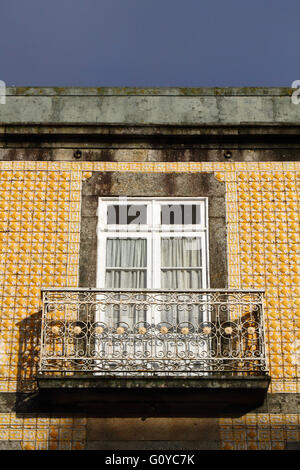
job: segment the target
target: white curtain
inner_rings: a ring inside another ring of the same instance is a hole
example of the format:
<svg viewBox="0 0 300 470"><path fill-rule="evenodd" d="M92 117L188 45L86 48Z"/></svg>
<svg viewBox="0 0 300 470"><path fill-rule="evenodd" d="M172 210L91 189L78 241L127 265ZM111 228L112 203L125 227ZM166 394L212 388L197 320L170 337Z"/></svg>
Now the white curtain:
<svg viewBox="0 0 300 470"><path fill-rule="evenodd" d="M106 267L126 267L139 268L147 266L147 254L146 239L138 238L116 238L112 239L108 238L107 240L106 259Z"/></svg>
<svg viewBox="0 0 300 470"><path fill-rule="evenodd" d="M112 239L107 239L106 258L106 275L105 284L106 288L146 288L147 284L147 240L136 238L116 238ZM146 318L145 311L139 311L131 305L122 308L116 307L114 309L109 308L107 312L109 315L113 315L113 322L124 322L134 324L140 321L145 321Z"/></svg>
<svg viewBox="0 0 300 470"><path fill-rule="evenodd" d="M169 289L177 289L181 290L188 289L198 289L202 288L202 256L200 239L195 237L175 237L171 238L161 238L161 272L162 288ZM193 307L189 304L188 308L181 310L180 307L175 306L163 312L162 320L173 323L184 322L188 321L193 322L201 321L202 313L198 311L197 307Z"/></svg>
<svg viewBox="0 0 300 470"><path fill-rule="evenodd" d="M161 289L200 289L202 285L202 257L200 239L196 237L162 237L161 242ZM106 252L106 275L105 284L106 288L127 288L131 289L147 287L147 240L140 238L108 238ZM202 314L195 306L183 309L177 306L172 306L161 311L161 321L167 321L172 323L201 321ZM133 305L125 307L107 307L107 314L116 322L125 322L131 325L146 320L146 311L137 309Z"/></svg>

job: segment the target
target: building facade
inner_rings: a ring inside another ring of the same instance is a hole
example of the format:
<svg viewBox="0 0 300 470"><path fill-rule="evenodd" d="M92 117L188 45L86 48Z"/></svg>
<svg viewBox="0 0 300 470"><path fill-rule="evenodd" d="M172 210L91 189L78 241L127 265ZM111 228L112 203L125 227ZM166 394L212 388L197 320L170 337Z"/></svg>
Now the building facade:
<svg viewBox="0 0 300 470"><path fill-rule="evenodd" d="M151 89L7 88L6 104L0 104L0 281L1 297L0 342L0 449L299 449L299 346L300 342L299 261L300 108L291 101L293 90L280 88L233 89Z"/></svg>

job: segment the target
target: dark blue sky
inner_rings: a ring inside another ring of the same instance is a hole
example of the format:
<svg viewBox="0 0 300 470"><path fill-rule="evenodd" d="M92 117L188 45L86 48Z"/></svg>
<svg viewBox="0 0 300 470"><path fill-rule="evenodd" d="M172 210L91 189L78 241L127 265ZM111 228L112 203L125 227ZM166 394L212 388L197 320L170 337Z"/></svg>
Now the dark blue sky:
<svg viewBox="0 0 300 470"><path fill-rule="evenodd" d="M202 86L290 86L293 80L300 79L300 1L288 0L109 0L0 0L0 78L9 86L134 86L142 87L169 86L195 87Z"/></svg>

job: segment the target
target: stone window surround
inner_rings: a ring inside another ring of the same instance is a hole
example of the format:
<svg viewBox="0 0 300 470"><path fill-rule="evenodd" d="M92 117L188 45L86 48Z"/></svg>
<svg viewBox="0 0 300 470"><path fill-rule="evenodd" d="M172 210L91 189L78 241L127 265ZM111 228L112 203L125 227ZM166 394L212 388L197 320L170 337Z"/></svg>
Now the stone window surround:
<svg viewBox="0 0 300 470"><path fill-rule="evenodd" d="M96 287L97 263L97 227L98 219L97 214L99 197L117 196L140 197L208 197L209 238L209 260L210 288L228 288L227 249L226 211L225 196L225 183L218 181L212 173L198 173L194 174L184 173L138 173L114 171L112 172L93 172L92 177L83 182L82 193L81 228L80 252L79 287Z"/></svg>

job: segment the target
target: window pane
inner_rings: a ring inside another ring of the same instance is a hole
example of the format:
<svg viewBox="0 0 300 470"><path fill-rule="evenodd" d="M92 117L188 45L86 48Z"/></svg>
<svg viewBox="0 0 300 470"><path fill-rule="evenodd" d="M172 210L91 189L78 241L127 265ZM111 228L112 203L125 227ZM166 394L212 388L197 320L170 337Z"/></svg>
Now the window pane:
<svg viewBox="0 0 300 470"><path fill-rule="evenodd" d="M161 278L162 284L162 288L167 289L177 289L181 290L190 289L202 289L202 270L175 270L162 270ZM182 322L190 322L195 325L203 319L203 313L202 309L195 305L187 303L182 304L184 305L171 305L167 308L161 310L161 320L175 325Z"/></svg>
<svg viewBox="0 0 300 470"><path fill-rule="evenodd" d="M137 270L133 271L129 270L106 270L105 287L108 288L133 288L131 289L144 288L147 286L147 270ZM114 305L106 305L106 318L111 320L115 327L121 322L125 323L132 327L139 322L146 322L146 308L137 308L135 304L125 303L121 305L116 304Z"/></svg>
<svg viewBox="0 0 300 470"><path fill-rule="evenodd" d="M201 239L198 237L171 237L169 238L161 238L161 267L202 267Z"/></svg>
<svg viewBox="0 0 300 470"><path fill-rule="evenodd" d="M106 288L133 288L131 289L138 288L145 288L147 284L147 270L109 270L109 268L106 272Z"/></svg>
<svg viewBox="0 0 300 470"><path fill-rule="evenodd" d="M119 239L107 239L106 265L105 288L120 288L131 289L146 288L147 284L147 270L145 269L147 265L147 239L130 238L126 239L121 238ZM146 309L142 308L138 309L134 304L125 304L121 305L106 305L106 316L112 320L115 326L120 322L124 322L131 326L131 327L138 322L146 320ZM116 269L108 269L114 267Z"/></svg>
<svg viewBox="0 0 300 470"><path fill-rule="evenodd" d="M122 238L118 239L117 238L113 239L107 239L106 260L106 267L147 267L147 240L140 238Z"/></svg>
<svg viewBox="0 0 300 470"><path fill-rule="evenodd" d="M131 205L107 205L107 224L119 225L142 224L147 224L147 205L129 204Z"/></svg>
<svg viewBox="0 0 300 470"><path fill-rule="evenodd" d="M161 224L166 225L191 225L200 224L200 204L166 204L168 205L162 204L161 207Z"/></svg>
<svg viewBox="0 0 300 470"><path fill-rule="evenodd" d="M161 273L162 284L162 288L167 289L177 289L181 290L188 289L198 289L202 288L202 270L197 269L185 270L178 269L174 270L169 270L171 269L165 270L163 269Z"/></svg>
<svg viewBox="0 0 300 470"><path fill-rule="evenodd" d="M163 289L177 289L181 290L188 289L201 289L203 285L202 278L202 270L201 239L198 237L173 237L161 239L161 285ZM162 321L166 321L173 324L189 321L194 323L199 321L202 317L202 313L198 307L189 304L181 306L171 305L166 309L161 311L161 317ZM168 266L168 270L163 268Z"/></svg>

